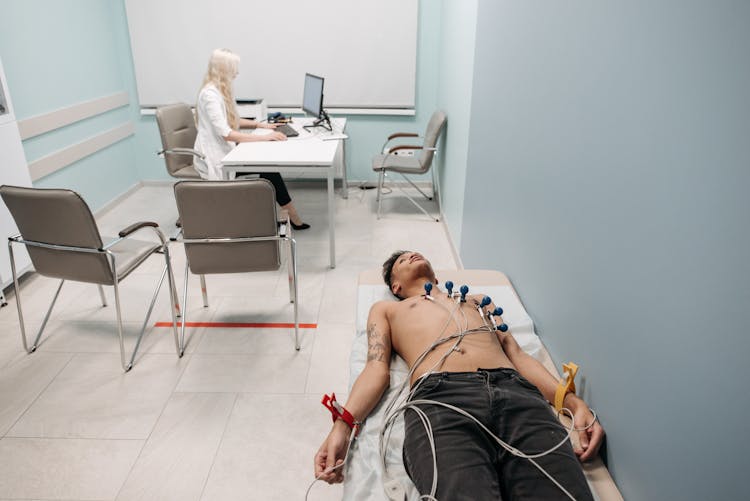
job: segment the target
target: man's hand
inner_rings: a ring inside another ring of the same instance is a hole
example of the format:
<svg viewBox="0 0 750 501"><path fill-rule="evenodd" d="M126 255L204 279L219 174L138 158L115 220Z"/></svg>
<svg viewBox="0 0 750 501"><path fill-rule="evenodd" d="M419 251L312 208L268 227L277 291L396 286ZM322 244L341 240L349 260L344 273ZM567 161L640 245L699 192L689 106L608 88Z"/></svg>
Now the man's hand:
<svg viewBox="0 0 750 501"><path fill-rule="evenodd" d="M583 400L572 393L567 393L562 406L572 411L574 418L574 425L577 430L579 441L579 446L573 448L581 463L593 459L597 454L603 440L605 433L598 420L594 420L594 415Z"/></svg>
<svg viewBox="0 0 750 501"><path fill-rule="evenodd" d="M352 387L345 407L356 421L363 422L378 402L390 383L391 334L387 313L390 302L382 301L374 304L370 310L367 335L368 343L367 363ZM343 466L336 467L344 463L352 431L343 420L337 418L331 431L320 447L314 458L315 477L330 483L338 483L343 481Z"/></svg>
<svg viewBox="0 0 750 501"><path fill-rule="evenodd" d="M343 462L346 455L351 431L347 424L339 419L334 424L333 428L319 449L315 456L314 462L315 476L320 479L330 484L335 483L339 483L343 481ZM337 466L338 468L332 469Z"/></svg>

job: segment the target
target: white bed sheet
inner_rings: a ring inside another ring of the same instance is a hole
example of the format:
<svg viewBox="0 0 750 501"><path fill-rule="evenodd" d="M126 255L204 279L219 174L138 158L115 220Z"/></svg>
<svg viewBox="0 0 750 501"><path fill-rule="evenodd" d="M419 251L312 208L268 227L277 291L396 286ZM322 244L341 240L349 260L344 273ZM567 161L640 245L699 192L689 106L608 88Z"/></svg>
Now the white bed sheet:
<svg viewBox="0 0 750 501"><path fill-rule="evenodd" d="M391 385L378 405L367 419L351 451L345 469L344 500L371 501L389 501L383 487L379 450L379 436L383 421L385 404L408 375L408 367L400 357L394 355L391 361ZM533 323L510 286L480 286L475 289L469 282L470 294L480 293L490 295L495 305L504 309L503 319L523 350L541 361L544 350L542 343L534 331ZM396 300L384 285L359 285L358 290L356 331L350 358L350 388L365 366L367 353L366 325L370 307L376 302L382 300ZM403 421L400 417L393 427L387 458L389 474L400 482L409 500L418 500L419 496L403 467L402 448L404 434ZM446 292L433 290L433 295Z"/></svg>

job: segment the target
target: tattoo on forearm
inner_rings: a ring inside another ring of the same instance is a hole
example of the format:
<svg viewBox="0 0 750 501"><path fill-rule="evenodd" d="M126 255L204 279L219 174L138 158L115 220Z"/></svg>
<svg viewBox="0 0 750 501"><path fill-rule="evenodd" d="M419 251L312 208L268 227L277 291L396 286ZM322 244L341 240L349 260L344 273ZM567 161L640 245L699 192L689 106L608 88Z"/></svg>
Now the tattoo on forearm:
<svg viewBox="0 0 750 501"><path fill-rule="evenodd" d="M368 350L367 361L377 361L386 362L386 353L390 351L390 340L376 329L376 323L372 323L368 325L367 335L368 337Z"/></svg>

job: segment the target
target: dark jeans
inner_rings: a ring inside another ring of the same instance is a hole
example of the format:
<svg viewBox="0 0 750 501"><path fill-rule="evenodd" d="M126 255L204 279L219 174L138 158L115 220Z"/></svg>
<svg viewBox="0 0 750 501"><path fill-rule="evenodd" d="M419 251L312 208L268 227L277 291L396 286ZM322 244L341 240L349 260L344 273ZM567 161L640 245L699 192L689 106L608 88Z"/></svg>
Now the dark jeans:
<svg viewBox="0 0 750 501"><path fill-rule="evenodd" d="M436 405L421 405L432 427L436 451L438 475L436 498L440 501L516 500L521 499L537 500L570 499L527 459L517 457L506 451L492 439L472 420L452 410ZM568 433L552 413L548 404L537 389L514 369L502 368L472 372L436 373L425 377L413 398L435 400L461 408L474 416L500 439L526 454L540 453L559 443ZM429 494L433 477L432 454L424 427L414 410L406 410L405 418L404 462L408 473L421 494ZM593 500L579 462L568 441L554 452L534 460L578 500Z"/></svg>
<svg viewBox="0 0 750 501"><path fill-rule="evenodd" d="M275 189L277 203L281 206L283 206L291 202L291 197L288 192L286 185L281 175L275 172L271 172L269 173L257 173L260 178L266 179L272 183ZM237 175L257 174L250 172L242 172Z"/></svg>

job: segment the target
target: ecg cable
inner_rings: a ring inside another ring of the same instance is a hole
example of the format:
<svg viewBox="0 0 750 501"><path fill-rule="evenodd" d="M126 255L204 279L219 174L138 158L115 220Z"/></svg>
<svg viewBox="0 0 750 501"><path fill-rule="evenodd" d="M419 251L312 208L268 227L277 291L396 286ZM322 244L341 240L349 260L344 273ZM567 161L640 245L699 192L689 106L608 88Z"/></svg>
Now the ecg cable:
<svg viewBox="0 0 750 501"><path fill-rule="evenodd" d="M355 439L356 439L357 433L355 429L352 429L350 435L345 455L341 463L328 468L327 468L311 482L306 491L305 496L305 501L307 501L311 490L314 484L320 480L323 476L336 470L343 467L345 465L350 453L351 447Z"/></svg>
<svg viewBox="0 0 750 501"><path fill-rule="evenodd" d="M425 286L426 292L425 297L448 311L449 317L438 335L442 336L452 319L458 328L458 332L449 336L438 338L417 358L404 381L386 408L381 430L379 444L384 486L398 481L390 478L387 463L387 445L390 441L393 424L398 417L408 409L415 412L426 432L433 460L433 479L430 494L421 494L419 500L438 501L435 496L438 481L437 456L431 424L426 413L418 405L427 405L440 406L456 412L473 421L502 448L515 456L529 460L537 469L551 481L569 498L575 501L574 497L535 460L553 452L569 441L573 432L587 430L596 422L596 414L592 412L594 419L587 426L580 428L575 427L575 417L570 409L562 408L557 411L558 415L563 411L570 416L571 423L564 438L548 450L533 454L525 453L505 442L494 434L474 416L461 408L442 402L426 399L412 400L413 396L429 374L437 367L441 367L450 354L457 350L465 335L483 332L495 334L496 331L506 332L509 328L503 323L498 326L494 319L495 315L500 316L504 312L498 307L491 311L485 311L484 307L491 304L491 299L486 295L481 302L475 302L476 309L483 323L482 327L468 329L468 319L460 305L466 301L467 286L460 287L461 296L456 300L456 307L452 310L430 297L431 285L428 281L430 287ZM405 389L414 373L428 355L439 346L454 339L454 343L423 376L418 379L405 397L404 402L396 406L403 395ZM463 329L455 317L457 309L465 319ZM452 282L446 282L449 297L452 297Z"/></svg>

